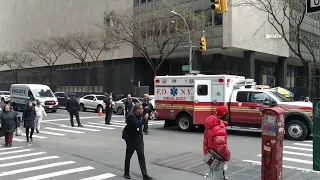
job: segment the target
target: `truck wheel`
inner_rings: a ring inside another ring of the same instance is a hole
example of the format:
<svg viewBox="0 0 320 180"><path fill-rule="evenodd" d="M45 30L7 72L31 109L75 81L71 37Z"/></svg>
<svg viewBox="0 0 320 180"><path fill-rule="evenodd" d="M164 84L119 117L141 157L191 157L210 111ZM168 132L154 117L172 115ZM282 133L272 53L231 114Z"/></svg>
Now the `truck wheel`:
<svg viewBox="0 0 320 180"><path fill-rule="evenodd" d="M187 132L188 132L192 130L194 126L192 120L190 116L185 114L183 114L179 116L177 120L177 124L180 130Z"/></svg>
<svg viewBox="0 0 320 180"><path fill-rule="evenodd" d="M290 120L286 125L286 131L285 133L288 138L288 139L293 140L299 141L303 141L306 137L308 133L308 131L306 125L302 122L298 120Z"/></svg>

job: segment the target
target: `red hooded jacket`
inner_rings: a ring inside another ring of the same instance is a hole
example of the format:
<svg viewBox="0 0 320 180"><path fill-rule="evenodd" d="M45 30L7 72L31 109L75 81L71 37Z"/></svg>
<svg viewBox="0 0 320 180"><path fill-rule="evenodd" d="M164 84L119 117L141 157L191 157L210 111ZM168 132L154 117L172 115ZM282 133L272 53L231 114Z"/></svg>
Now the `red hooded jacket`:
<svg viewBox="0 0 320 180"><path fill-rule="evenodd" d="M225 161L229 161L230 159L230 152L227 145L227 134L226 129L227 123L223 121L218 119L215 115L211 115L206 119L205 126L206 129L204 133L203 147L203 151L205 155L207 154L208 150L212 150L214 151L223 157Z"/></svg>

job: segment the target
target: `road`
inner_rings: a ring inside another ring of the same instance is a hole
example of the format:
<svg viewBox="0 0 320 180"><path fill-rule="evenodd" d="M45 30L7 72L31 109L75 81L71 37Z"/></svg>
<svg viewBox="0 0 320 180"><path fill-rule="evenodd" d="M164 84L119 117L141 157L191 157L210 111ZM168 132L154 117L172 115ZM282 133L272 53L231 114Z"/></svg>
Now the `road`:
<svg viewBox="0 0 320 180"><path fill-rule="evenodd" d="M42 126L39 134L34 135L34 141L27 143L24 136L14 137L14 143L12 148L8 148L0 147L0 176L2 180L27 180L56 179L73 180L77 179L90 180L106 179L111 180L118 179L122 179L124 162L125 144L121 137L121 133L125 124L123 116L114 115L112 118L112 125L104 125L104 117L99 117L97 113L91 112L81 112L80 116L83 127L70 127L69 116L65 110L59 109L57 113L48 113L48 117L43 120ZM150 134L145 137L145 150L148 172L155 180L202 180L207 178L187 171L207 171L205 167L196 166L193 160L196 159L197 163L201 162L203 131L197 129L196 131L187 133L181 132L175 128L169 128L163 129L163 121L150 121ZM229 144L233 160L254 163L260 163L261 139L260 133L235 131L229 131ZM291 141L285 141L284 146L284 165L293 168L312 169L312 141L297 142ZM131 162L131 171L132 179L137 180L142 178L136 155L134 155ZM182 169L188 167L186 172L165 167L172 167L179 170L178 165L183 165ZM164 166L159 166L162 162ZM195 154L198 156L190 157Z"/></svg>

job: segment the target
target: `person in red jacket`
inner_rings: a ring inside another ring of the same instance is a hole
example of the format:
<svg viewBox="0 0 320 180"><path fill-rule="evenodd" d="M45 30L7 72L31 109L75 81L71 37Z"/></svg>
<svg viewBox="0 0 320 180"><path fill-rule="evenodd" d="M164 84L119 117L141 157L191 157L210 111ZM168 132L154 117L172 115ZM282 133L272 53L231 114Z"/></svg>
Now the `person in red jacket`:
<svg viewBox="0 0 320 180"><path fill-rule="evenodd" d="M224 106L220 106L216 108L216 113L207 117L206 121L205 122L205 128L203 146L203 151L205 155L207 154L209 150L213 150L217 153L224 159L222 168L214 169L210 169L211 173L211 179L214 180L220 180L225 179L224 174L224 166L225 162L230 160L230 154L231 156L227 143L227 135L226 128L229 115L228 107Z"/></svg>

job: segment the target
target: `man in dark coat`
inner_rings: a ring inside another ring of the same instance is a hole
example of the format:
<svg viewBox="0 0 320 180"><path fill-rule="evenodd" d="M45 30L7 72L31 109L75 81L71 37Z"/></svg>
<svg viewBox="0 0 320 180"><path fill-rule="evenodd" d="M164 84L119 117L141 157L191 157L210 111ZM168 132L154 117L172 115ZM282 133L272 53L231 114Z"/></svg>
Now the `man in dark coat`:
<svg viewBox="0 0 320 180"><path fill-rule="evenodd" d="M80 121L79 114L80 106L78 100L76 99L74 94L72 94L70 98L70 99L67 100L66 108L70 115L70 122L72 127L74 127L73 115L74 116L76 117L77 124L78 122L78 127L83 127L83 126Z"/></svg>
<svg viewBox="0 0 320 180"><path fill-rule="evenodd" d="M143 180L149 180L153 179L151 177L147 175L147 171L146 166L144 151L144 145L142 129L143 121L142 117L143 113L143 109L142 104L137 104L133 106L132 112L130 112L127 118L127 124L124 130L123 131L123 137L126 142L126 151L125 164L125 168L124 177L127 179L131 179L129 171L130 171L130 161L132 156L135 151L137 151L138 159L141 171L143 175ZM146 114L144 118L148 118Z"/></svg>
<svg viewBox="0 0 320 180"><path fill-rule="evenodd" d="M125 118L126 120L127 118L127 117L132 108L134 104L134 102L132 100L131 94L128 94L126 99L125 99L123 103L123 107Z"/></svg>
<svg viewBox="0 0 320 180"><path fill-rule="evenodd" d="M152 112L153 110L154 112L154 108L151 102L150 101L149 94L145 94L144 96L144 100L142 101L142 105L144 109L144 114L147 114L148 116L147 120L146 118L145 120L144 118L143 131L145 134L146 136L149 133L148 128L148 123L150 119L150 115Z"/></svg>
<svg viewBox="0 0 320 180"><path fill-rule="evenodd" d="M105 120L105 124L110 125L111 125L111 119L113 111L112 102L112 94L108 95L106 92L105 97L105 98L103 102L104 102L106 106L105 107L105 115L106 113Z"/></svg>

